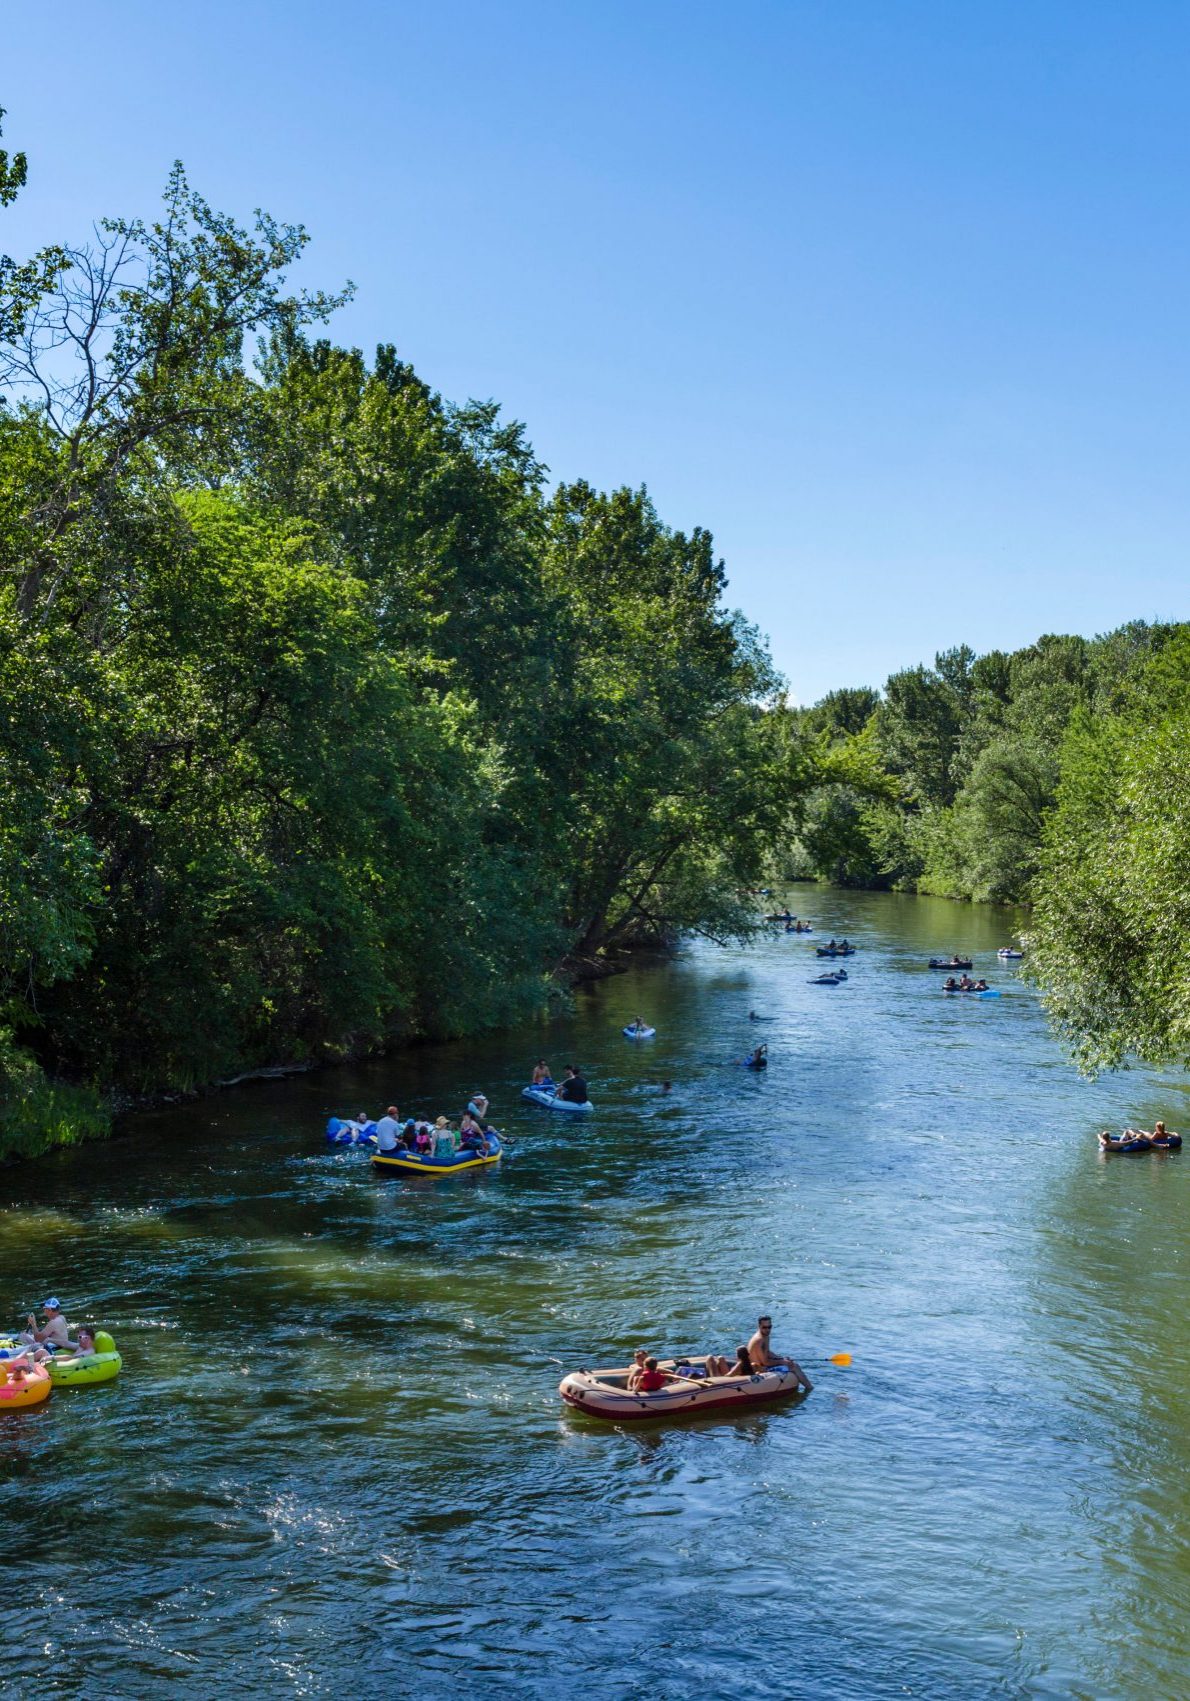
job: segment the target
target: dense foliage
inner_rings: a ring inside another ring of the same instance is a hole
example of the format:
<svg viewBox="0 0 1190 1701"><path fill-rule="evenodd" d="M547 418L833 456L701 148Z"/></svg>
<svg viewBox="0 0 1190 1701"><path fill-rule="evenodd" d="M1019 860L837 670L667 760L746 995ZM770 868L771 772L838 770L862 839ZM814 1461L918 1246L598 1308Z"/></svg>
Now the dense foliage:
<svg viewBox="0 0 1190 1701"><path fill-rule="evenodd" d="M1056 807L1047 819L1030 934L1030 973L1046 990L1047 1009L1084 1069L1116 1066L1133 1055L1151 1062L1190 1065L1190 634L1183 633L1147 668L1128 700L1108 715L1076 714L1063 745Z"/></svg>
<svg viewBox="0 0 1190 1701"><path fill-rule="evenodd" d="M761 879L811 769L758 636L723 608L724 575L708 534L667 529L642 490L601 494L581 482L551 490L522 432L491 405L448 406L387 346L371 361L310 335L338 303L285 288L305 233L259 216L251 231L212 211L175 169L157 221L106 221L90 247L55 249L22 266L4 260L0 392L0 1152L94 1132L112 1095L190 1087L275 1061L323 1058L417 1033L463 1033L542 1005L553 983L634 943L694 927L721 937L746 935L756 920L742 893ZM0 203L21 187L25 162L0 155Z"/></svg>
<svg viewBox="0 0 1190 1701"><path fill-rule="evenodd" d="M871 690L836 691L799 717L803 730L817 736L829 759L818 764L822 782L807 801L792 868L846 884L887 886L984 901L1031 901L1037 883L1046 828L1059 791L1067 730L1076 721L1095 721L1122 708L1142 686L1148 665L1182 629L1136 621L1104 637L1046 636L1019 652L978 655L966 646L938 655L933 668L919 667L891 675L881 695Z"/></svg>

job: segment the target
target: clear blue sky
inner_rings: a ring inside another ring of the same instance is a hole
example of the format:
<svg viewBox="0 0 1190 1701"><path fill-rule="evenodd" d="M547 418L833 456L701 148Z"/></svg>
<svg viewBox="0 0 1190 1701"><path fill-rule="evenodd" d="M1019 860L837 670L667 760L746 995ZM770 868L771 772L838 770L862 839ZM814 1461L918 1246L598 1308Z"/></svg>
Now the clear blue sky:
<svg viewBox="0 0 1190 1701"><path fill-rule="evenodd" d="M807 702L836 684L872 683L953 643L1014 647L1047 630L1101 631L1132 617L1190 617L1188 440L1190 280L1190 8L1183 3L1007 0L980 6L949 0L598 1L341 0L336 4L61 2L8 16L0 82L7 146L29 151L31 187L0 220L0 246L10 252L83 231L96 214L150 211L174 156L213 204L243 214L257 204L312 231L305 282L359 286L335 333L366 348L391 339L447 397L492 396L523 420L555 477L647 485L667 521L711 528L729 565L730 599L765 629L795 696Z"/></svg>

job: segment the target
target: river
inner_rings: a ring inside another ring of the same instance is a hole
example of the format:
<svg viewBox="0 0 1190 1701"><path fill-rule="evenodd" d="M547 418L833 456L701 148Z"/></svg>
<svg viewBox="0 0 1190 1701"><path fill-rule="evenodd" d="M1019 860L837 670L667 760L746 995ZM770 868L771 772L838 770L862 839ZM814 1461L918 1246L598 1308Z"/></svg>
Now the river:
<svg viewBox="0 0 1190 1701"><path fill-rule="evenodd" d="M0 1295L12 1320L54 1291L72 1319L111 1328L126 1358L121 1379L0 1420L10 1631L28 1626L26 1680L57 1695L170 1697L491 1694L550 1697L597 1684L613 1697L1171 1696L1186 1693L1190 1342L1184 1299L1190 1155L1101 1159L1093 1136L1101 1125L1188 1123L1185 1082L1139 1071L1087 1084L1058 1053L1034 996L992 958L1014 917L928 898L796 888L789 895L820 930L742 950L693 944L675 962L600 984L562 1022L235 1091L135 1121L119 1141L0 1175ZM817 1384L804 1402L747 1416L617 1431L561 1409L556 1383L568 1367L624 1362L635 1345L731 1351L764 1309ZM479 1087L517 1147L498 1169L436 1183L374 1177L363 1156L324 1145L325 1115L381 1106L454 1111ZM580 1122L521 1103L517 1089L541 1052L587 1066L597 1114ZM945 997L923 959L953 947L973 951L1004 996L979 1002ZM824 929L860 942L846 987L809 986ZM660 1030L652 1042L628 1043L619 1028L640 1011ZM731 1062L762 1038L772 1051L765 1076Z"/></svg>

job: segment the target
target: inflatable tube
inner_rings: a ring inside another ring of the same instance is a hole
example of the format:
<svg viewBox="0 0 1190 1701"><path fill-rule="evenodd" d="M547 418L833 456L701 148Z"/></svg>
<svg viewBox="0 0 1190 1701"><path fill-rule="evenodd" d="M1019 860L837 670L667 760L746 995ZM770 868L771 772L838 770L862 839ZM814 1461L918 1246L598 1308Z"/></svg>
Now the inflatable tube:
<svg viewBox="0 0 1190 1701"><path fill-rule="evenodd" d="M797 1395L799 1384L792 1371L782 1367L742 1377L715 1377L696 1382L688 1381L673 1382L654 1392L628 1392L627 1369L572 1372L559 1383L559 1394L567 1404L589 1416L615 1422L673 1419L727 1409L735 1411Z"/></svg>
<svg viewBox="0 0 1190 1701"><path fill-rule="evenodd" d="M349 1145L375 1144L376 1132L376 1122L372 1120L362 1124L352 1119L342 1119L332 1116L328 1121L326 1128L326 1137L329 1143Z"/></svg>
<svg viewBox="0 0 1190 1701"><path fill-rule="evenodd" d="M816 947L816 955L820 958L846 957L856 953L857 947L849 945L845 948L839 947L822 946Z"/></svg>
<svg viewBox="0 0 1190 1701"><path fill-rule="evenodd" d="M1114 1153L1128 1155L1133 1155L1147 1152L1153 1149L1152 1142L1146 1137L1127 1140L1106 1140L1100 1135L1099 1142L1100 1150L1106 1153Z"/></svg>
<svg viewBox="0 0 1190 1701"><path fill-rule="evenodd" d="M847 978L845 974L839 975L827 973L810 979L807 984L816 985L837 986L844 983Z"/></svg>
<svg viewBox="0 0 1190 1701"><path fill-rule="evenodd" d="M1160 1151L1177 1151L1181 1149L1183 1144L1182 1135L1174 1133L1163 1139L1152 1139L1150 1142L1152 1149Z"/></svg>
<svg viewBox="0 0 1190 1701"><path fill-rule="evenodd" d="M1003 960L1018 960L1023 958L1025 953L1021 950L1005 947L998 949L996 955Z"/></svg>
<svg viewBox="0 0 1190 1701"><path fill-rule="evenodd" d="M646 1026L638 1030L632 1026L627 1026L622 1029L623 1036L630 1039L645 1039L655 1037L656 1031L655 1027Z"/></svg>
<svg viewBox="0 0 1190 1701"><path fill-rule="evenodd" d="M958 958L950 961L937 959L930 959L928 965L931 970L957 971L970 971L973 966L973 959Z"/></svg>
<svg viewBox="0 0 1190 1701"><path fill-rule="evenodd" d="M996 997L1000 996L999 989L991 988L985 988L981 989L956 987L942 987L942 992L946 995L960 994L970 997L983 998Z"/></svg>
<svg viewBox="0 0 1190 1701"><path fill-rule="evenodd" d="M0 1385L0 1411L9 1411L26 1408L43 1402L50 1394L52 1385L49 1372L44 1364L33 1364L21 1380L12 1381L12 1373L0 1368L5 1380Z"/></svg>
<svg viewBox="0 0 1190 1701"><path fill-rule="evenodd" d="M522 1097L550 1109L573 1113L588 1113L594 1110L594 1105L589 1099L581 1104L559 1098L556 1091L546 1091L542 1088L527 1086L522 1091Z"/></svg>
<svg viewBox="0 0 1190 1701"><path fill-rule="evenodd" d="M505 1149L493 1129L487 1135L487 1151L482 1153L477 1151L461 1150L448 1157L433 1157L399 1149L390 1154L372 1153L371 1162L377 1170L426 1175L437 1177L490 1166L499 1162Z"/></svg>
<svg viewBox="0 0 1190 1701"><path fill-rule="evenodd" d="M87 1386L112 1380L119 1374L122 1367L122 1359L110 1334L105 1331L96 1331L94 1354L77 1357L59 1354L49 1360L48 1369L53 1386Z"/></svg>

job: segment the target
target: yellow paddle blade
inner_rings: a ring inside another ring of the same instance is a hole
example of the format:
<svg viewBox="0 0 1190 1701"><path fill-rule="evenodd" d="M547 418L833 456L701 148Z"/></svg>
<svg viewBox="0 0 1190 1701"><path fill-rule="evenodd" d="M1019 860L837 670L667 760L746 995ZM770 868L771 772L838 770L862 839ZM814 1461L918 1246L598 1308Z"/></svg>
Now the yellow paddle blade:
<svg viewBox="0 0 1190 1701"><path fill-rule="evenodd" d="M843 1367L849 1366L852 1362L852 1354L844 1352L832 1356L828 1361L835 1365Z"/></svg>

